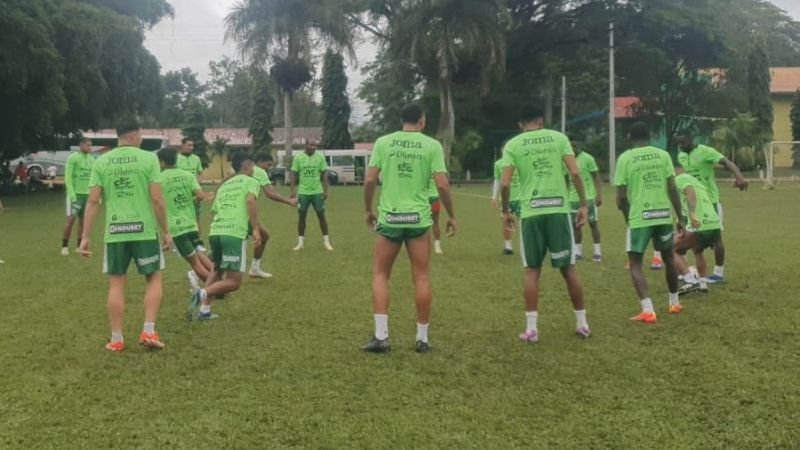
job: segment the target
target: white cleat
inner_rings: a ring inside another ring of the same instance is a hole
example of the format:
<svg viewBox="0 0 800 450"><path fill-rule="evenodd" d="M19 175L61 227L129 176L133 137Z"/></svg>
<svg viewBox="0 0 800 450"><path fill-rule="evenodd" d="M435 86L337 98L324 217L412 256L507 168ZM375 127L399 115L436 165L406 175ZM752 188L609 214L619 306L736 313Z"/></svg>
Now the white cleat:
<svg viewBox="0 0 800 450"><path fill-rule="evenodd" d="M273 275L260 269L251 269L249 272L249 277L252 278L258 278L269 279L273 277Z"/></svg>
<svg viewBox="0 0 800 450"><path fill-rule="evenodd" d="M441 248L437 248L434 250L435 254L440 255L444 255L444 253L442 249Z"/></svg>
<svg viewBox="0 0 800 450"><path fill-rule="evenodd" d="M303 244L299 244L293 248L293 251L300 251L304 249L304 245Z"/></svg>
<svg viewBox="0 0 800 450"><path fill-rule="evenodd" d="M4 261L0 259L0 264L5 264L5 261Z"/></svg>
<svg viewBox="0 0 800 450"><path fill-rule="evenodd" d="M324 242L324 246L327 251L333 251L334 249L331 244L330 244L326 242L325 244Z"/></svg>
<svg viewBox="0 0 800 450"><path fill-rule="evenodd" d="M189 282L192 289L199 289L200 287L200 280L197 274L192 270L191 270L187 272L187 277Z"/></svg>
<svg viewBox="0 0 800 450"><path fill-rule="evenodd" d="M63 247L60 252L61 256L69 256L69 251L68 247Z"/></svg>

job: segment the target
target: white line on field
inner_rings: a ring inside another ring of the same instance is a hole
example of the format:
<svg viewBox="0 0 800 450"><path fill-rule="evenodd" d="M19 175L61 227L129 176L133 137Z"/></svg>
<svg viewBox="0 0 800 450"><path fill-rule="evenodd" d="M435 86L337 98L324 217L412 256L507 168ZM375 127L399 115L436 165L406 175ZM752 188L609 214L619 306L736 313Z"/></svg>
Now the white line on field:
<svg viewBox="0 0 800 450"><path fill-rule="evenodd" d="M459 192L455 191L451 191L452 193L457 195L473 197L478 198L491 200L491 197L489 196L475 194Z"/></svg>

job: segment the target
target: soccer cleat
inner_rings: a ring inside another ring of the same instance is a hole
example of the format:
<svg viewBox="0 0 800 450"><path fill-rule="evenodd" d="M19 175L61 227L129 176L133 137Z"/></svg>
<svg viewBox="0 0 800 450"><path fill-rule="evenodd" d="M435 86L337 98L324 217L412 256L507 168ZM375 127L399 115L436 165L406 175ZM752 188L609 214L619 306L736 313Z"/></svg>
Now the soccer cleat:
<svg viewBox="0 0 800 450"><path fill-rule="evenodd" d="M679 287L678 294L682 296L692 292L700 289L700 287L699 283L686 283Z"/></svg>
<svg viewBox="0 0 800 450"><path fill-rule="evenodd" d="M304 249L304 245L303 244L299 244L293 248L293 251L300 251Z"/></svg>
<svg viewBox="0 0 800 450"><path fill-rule="evenodd" d="M576 333L579 337L583 338L587 338L590 337L591 333L591 329L587 326L588 327L576 327Z"/></svg>
<svg viewBox="0 0 800 450"><path fill-rule="evenodd" d="M654 256L651 263L651 269L654 270L658 270L662 269L664 264L662 259Z"/></svg>
<svg viewBox="0 0 800 450"><path fill-rule="evenodd" d="M579 253L576 253L575 256L575 260L578 261L583 260L583 255Z"/></svg>
<svg viewBox="0 0 800 450"><path fill-rule="evenodd" d="M643 312L629 319L631 320L649 324L657 322L657 317L655 312Z"/></svg>
<svg viewBox="0 0 800 450"><path fill-rule="evenodd" d="M207 253L207 249L201 244L199 246L198 244L195 248L196 251L202 253Z"/></svg>
<svg viewBox="0 0 800 450"><path fill-rule="evenodd" d="M374 337L365 345L361 347L362 351L373 353L384 353L390 351L391 347L388 337L385 339L378 339Z"/></svg>
<svg viewBox="0 0 800 450"><path fill-rule="evenodd" d="M197 274L192 270L191 270L187 272L187 277L192 290L197 289L199 289L200 285L199 286L200 280Z"/></svg>
<svg viewBox="0 0 800 450"><path fill-rule="evenodd" d="M213 313L209 311L210 312L204 313L202 312L198 313L197 318L198 320L203 321L214 320L219 318L219 315Z"/></svg>
<svg viewBox="0 0 800 450"><path fill-rule="evenodd" d="M0 264L5 264L5 261L1 259L0 260Z"/></svg>
<svg viewBox="0 0 800 450"><path fill-rule="evenodd" d="M105 345L105 349L108 350L115 352L121 352L125 350L125 346L123 341L118 341L114 342L110 342Z"/></svg>
<svg viewBox="0 0 800 450"><path fill-rule="evenodd" d="M201 289L193 289L190 299L187 305L187 309L186 316L187 320L192 321L192 320L196 313L202 300L201 297Z"/></svg>
<svg viewBox="0 0 800 450"><path fill-rule="evenodd" d="M324 245L325 249L328 251L333 251L334 249L330 243L325 242Z"/></svg>
<svg viewBox="0 0 800 450"><path fill-rule="evenodd" d="M671 314L680 314L682 311L682 305L680 304L672 304L668 306L668 312Z"/></svg>
<svg viewBox="0 0 800 450"><path fill-rule="evenodd" d="M429 342L425 342L421 340L417 340L415 344L415 351L418 353L426 353L431 351L432 347Z"/></svg>
<svg viewBox="0 0 800 450"><path fill-rule="evenodd" d="M513 255L514 253L512 249L511 249L505 248L507 249L504 249L502 254L505 255Z"/></svg>
<svg viewBox="0 0 800 450"><path fill-rule="evenodd" d="M252 268L249 272L249 277L252 278L260 278L267 279L272 278L273 275L271 273L265 272L259 268Z"/></svg>
<svg viewBox="0 0 800 450"><path fill-rule="evenodd" d="M534 343L538 342L539 339L537 330L533 330L531 331L527 331L519 335L519 339L524 342L529 343Z"/></svg>
<svg viewBox="0 0 800 450"><path fill-rule="evenodd" d="M442 249L440 248L436 248L434 251L435 254L439 255L443 255L444 253Z"/></svg>
<svg viewBox="0 0 800 450"><path fill-rule="evenodd" d="M69 251L68 247L63 247L60 252L61 256L69 256Z"/></svg>
<svg viewBox="0 0 800 450"><path fill-rule="evenodd" d="M160 335L156 332L150 332L142 331L139 338L139 344L144 346L150 349L163 349L166 345L160 341Z"/></svg>
<svg viewBox="0 0 800 450"><path fill-rule="evenodd" d="M707 280L708 284L719 284L724 282L725 280L723 276L715 275L717 274L713 274L709 276L708 275Z"/></svg>
<svg viewBox="0 0 800 450"><path fill-rule="evenodd" d="M602 255L598 254L594 254L592 258L593 262L600 263L602 262Z"/></svg>

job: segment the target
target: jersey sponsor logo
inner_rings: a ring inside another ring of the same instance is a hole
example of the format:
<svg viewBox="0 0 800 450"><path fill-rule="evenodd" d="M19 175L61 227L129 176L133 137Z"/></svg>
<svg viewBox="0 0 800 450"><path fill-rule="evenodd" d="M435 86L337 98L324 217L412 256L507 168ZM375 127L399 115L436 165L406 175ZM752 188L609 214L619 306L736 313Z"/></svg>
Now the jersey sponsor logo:
<svg viewBox="0 0 800 450"><path fill-rule="evenodd" d="M144 222L132 222L130 223L123 223L111 224L109 227L109 233L113 235L120 234L125 234L140 233L144 231Z"/></svg>
<svg viewBox="0 0 800 450"><path fill-rule="evenodd" d="M110 163L113 164L125 164L134 163L138 162L138 157L134 156L127 156L123 157L114 157L110 158Z"/></svg>
<svg viewBox="0 0 800 450"><path fill-rule="evenodd" d="M637 155L633 157L633 160L637 162L646 162L650 161L661 160L662 158L660 154L652 153L654 154L647 154Z"/></svg>
<svg viewBox="0 0 800 450"><path fill-rule="evenodd" d="M398 147L405 148L422 149L422 143L420 142L410 141L397 139L393 139L389 147L391 148ZM419 157L415 159L422 159L420 154ZM401 157L406 157L405 155ZM395 155L390 155L393 156Z"/></svg>
<svg viewBox="0 0 800 450"><path fill-rule="evenodd" d="M525 138L521 141L523 146L534 145L549 143L556 142L552 136L544 136L542 137L529 138Z"/></svg>
<svg viewBox="0 0 800 450"><path fill-rule="evenodd" d="M551 253L551 259L560 259L565 257L570 256L570 250L566 250L559 252L555 253Z"/></svg>
<svg viewBox="0 0 800 450"><path fill-rule="evenodd" d="M223 262L232 263L240 263L241 261L241 257L237 256L223 255Z"/></svg>
<svg viewBox="0 0 800 450"><path fill-rule="evenodd" d="M564 197L547 197L545 198L540 198L532 199L529 204L530 208L536 209L541 208L549 208L560 207L564 206Z"/></svg>
<svg viewBox="0 0 800 450"><path fill-rule="evenodd" d="M397 166L398 178L412 178L414 171L413 165L408 162L400 162Z"/></svg>
<svg viewBox="0 0 800 450"><path fill-rule="evenodd" d="M144 266L160 262L160 255L156 255L151 257L145 258L137 258L137 264L140 266Z"/></svg>
<svg viewBox="0 0 800 450"><path fill-rule="evenodd" d="M387 213L385 217L387 223L392 224L417 224L421 222L421 218L419 213Z"/></svg>
<svg viewBox="0 0 800 450"><path fill-rule="evenodd" d="M642 218L645 220L651 220L662 219L671 217L671 213L670 209L659 209L655 210L647 210L642 212Z"/></svg>

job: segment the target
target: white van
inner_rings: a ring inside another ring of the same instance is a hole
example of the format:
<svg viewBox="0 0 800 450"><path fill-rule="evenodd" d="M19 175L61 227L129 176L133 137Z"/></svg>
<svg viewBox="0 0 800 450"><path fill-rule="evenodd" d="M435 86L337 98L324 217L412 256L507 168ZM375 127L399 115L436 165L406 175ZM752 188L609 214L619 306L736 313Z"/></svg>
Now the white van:
<svg viewBox="0 0 800 450"><path fill-rule="evenodd" d="M364 172L369 162L371 150L318 150L316 151L324 156L329 169L337 174L339 183L347 184L359 182L363 181ZM281 150L276 152L276 162L278 167L285 167L285 151ZM293 154L301 153L304 150L295 150Z"/></svg>

